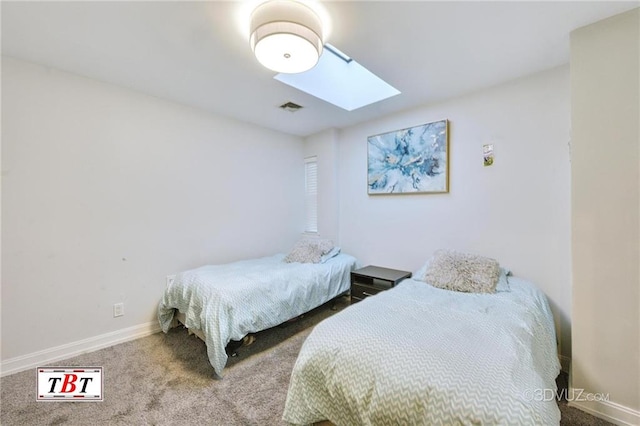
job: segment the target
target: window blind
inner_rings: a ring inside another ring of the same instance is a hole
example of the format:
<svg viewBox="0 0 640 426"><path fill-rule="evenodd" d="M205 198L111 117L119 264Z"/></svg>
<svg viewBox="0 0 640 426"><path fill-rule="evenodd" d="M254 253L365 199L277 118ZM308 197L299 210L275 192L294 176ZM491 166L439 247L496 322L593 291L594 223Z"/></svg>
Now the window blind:
<svg viewBox="0 0 640 426"><path fill-rule="evenodd" d="M317 223L318 217L317 211L318 209L317 196L318 190L317 167L317 157L313 156L305 159L305 209L306 213L305 232L317 233L318 229Z"/></svg>

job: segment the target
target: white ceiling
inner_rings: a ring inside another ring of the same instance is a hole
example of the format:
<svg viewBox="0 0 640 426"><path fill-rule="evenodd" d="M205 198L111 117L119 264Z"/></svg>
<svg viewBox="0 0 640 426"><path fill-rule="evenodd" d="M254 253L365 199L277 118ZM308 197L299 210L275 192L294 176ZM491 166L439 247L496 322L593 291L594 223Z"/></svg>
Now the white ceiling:
<svg viewBox="0 0 640 426"><path fill-rule="evenodd" d="M639 6L640 0L628 2L601 1L571 2L461 2L337 1L320 3L331 19L331 32L325 41L331 43L401 91L401 95L354 111L348 112L274 80L274 73L261 67L252 55L242 19L257 2L2 2L2 54L38 63L133 89L144 93L288 133L304 136L332 127L340 128L425 104L453 97L567 63L569 59L569 33L574 29ZM294 114L277 108L288 100L306 107Z"/></svg>

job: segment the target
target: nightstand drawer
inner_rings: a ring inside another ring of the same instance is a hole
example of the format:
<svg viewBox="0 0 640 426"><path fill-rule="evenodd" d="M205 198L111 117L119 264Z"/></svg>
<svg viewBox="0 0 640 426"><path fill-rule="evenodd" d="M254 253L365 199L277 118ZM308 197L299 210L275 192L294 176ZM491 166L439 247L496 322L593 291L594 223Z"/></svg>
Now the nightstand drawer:
<svg viewBox="0 0 640 426"><path fill-rule="evenodd" d="M351 285L351 298L361 299L360 300L365 298L376 294L381 291L385 290L387 288L381 287L383 288L370 286L360 285L355 283Z"/></svg>

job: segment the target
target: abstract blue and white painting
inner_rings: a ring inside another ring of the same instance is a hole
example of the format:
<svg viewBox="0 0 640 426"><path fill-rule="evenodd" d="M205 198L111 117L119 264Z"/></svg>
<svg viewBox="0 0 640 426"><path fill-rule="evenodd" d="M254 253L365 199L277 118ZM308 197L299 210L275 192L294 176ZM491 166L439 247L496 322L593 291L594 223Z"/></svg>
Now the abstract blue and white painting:
<svg viewBox="0 0 640 426"><path fill-rule="evenodd" d="M442 120L418 126L378 135L368 137L368 194L420 193L448 192L448 120Z"/></svg>

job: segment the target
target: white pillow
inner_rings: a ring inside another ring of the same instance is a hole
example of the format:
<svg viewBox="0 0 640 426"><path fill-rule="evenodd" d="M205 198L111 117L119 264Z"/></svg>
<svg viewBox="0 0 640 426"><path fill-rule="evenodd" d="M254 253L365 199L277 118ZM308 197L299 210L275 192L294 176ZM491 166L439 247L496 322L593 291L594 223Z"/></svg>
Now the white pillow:
<svg viewBox="0 0 640 426"><path fill-rule="evenodd" d="M303 263L320 263L322 259L322 256L327 254L335 247L332 241L326 239L304 238L297 242L289 253L285 256L284 261L288 263L292 263L296 262Z"/></svg>
<svg viewBox="0 0 640 426"><path fill-rule="evenodd" d="M495 259L449 250L437 250L429 261L422 277L417 275L416 279L420 279L438 288L462 292L479 293L494 293L501 275L501 269L499 264Z"/></svg>
<svg viewBox="0 0 640 426"><path fill-rule="evenodd" d="M335 246L327 253L321 256L321 258L319 263L325 263L334 257L338 255L341 251L340 247Z"/></svg>
<svg viewBox="0 0 640 426"><path fill-rule="evenodd" d="M508 276L512 275L511 274L511 271L502 267L500 269L500 276L496 285L495 292L510 292L510 285L508 281Z"/></svg>

